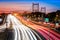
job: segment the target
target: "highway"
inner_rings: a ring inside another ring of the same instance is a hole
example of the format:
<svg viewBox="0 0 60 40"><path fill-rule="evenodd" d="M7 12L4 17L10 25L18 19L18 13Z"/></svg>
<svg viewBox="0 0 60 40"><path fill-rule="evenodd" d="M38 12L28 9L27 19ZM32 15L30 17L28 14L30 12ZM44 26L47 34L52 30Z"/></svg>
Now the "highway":
<svg viewBox="0 0 60 40"><path fill-rule="evenodd" d="M30 21L28 20L30 19L26 20L23 18L25 17L16 17L18 18L24 23L26 23L24 24L31 28L36 30L38 32L47 40L60 40L60 34L56 32L53 30L52 30L49 28L43 26L37 25L33 23Z"/></svg>
<svg viewBox="0 0 60 40"><path fill-rule="evenodd" d="M13 31L14 29L13 34L11 32L7 33L9 37L7 37L7 40L56 40L60 40L60 34L54 31L49 28L43 26L37 25L33 23L30 21L28 20L30 19L26 20L21 16L19 16L10 14L7 16L7 21L6 19L7 23L6 22L3 26L2 25L0 29L2 29L6 28L6 25L8 29L13 29ZM13 39L12 38L12 36L14 36Z"/></svg>
<svg viewBox="0 0 60 40"><path fill-rule="evenodd" d="M39 39L39 40L42 40L41 37L33 30L31 28L27 27L20 22L16 17L10 14L8 15L8 17L7 17L7 26L8 26L7 28L9 28L11 23L12 24L12 27L14 29L14 40L38 40ZM32 32L33 31L33 32ZM33 33L34 32L34 33ZM38 37L38 38L37 38Z"/></svg>

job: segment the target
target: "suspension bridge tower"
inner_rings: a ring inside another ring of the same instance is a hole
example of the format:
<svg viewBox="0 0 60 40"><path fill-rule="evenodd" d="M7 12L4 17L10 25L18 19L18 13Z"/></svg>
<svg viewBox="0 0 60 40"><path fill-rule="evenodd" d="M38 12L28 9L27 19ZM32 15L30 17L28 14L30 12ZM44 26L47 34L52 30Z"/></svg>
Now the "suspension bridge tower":
<svg viewBox="0 0 60 40"><path fill-rule="evenodd" d="M32 3L32 12L39 12L39 3Z"/></svg>
<svg viewBox="0 0 60 40"><path fill-rule="evenodd" d="M46 13L46 7L41 7L41 11L42 13Z"/></svg>

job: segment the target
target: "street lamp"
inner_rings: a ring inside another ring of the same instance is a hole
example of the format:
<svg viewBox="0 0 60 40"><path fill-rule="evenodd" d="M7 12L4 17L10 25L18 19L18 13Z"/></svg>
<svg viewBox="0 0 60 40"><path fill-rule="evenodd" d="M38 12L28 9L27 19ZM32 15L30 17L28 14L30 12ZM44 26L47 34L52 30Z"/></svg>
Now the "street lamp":
<svg viewBox="0 0 60 40"><path fill-rule="evenodd" d="M6 30L8 28L7 25L8 21L7 23L7 16L9 15L5 15L5 19L6 25Z"/></svg>

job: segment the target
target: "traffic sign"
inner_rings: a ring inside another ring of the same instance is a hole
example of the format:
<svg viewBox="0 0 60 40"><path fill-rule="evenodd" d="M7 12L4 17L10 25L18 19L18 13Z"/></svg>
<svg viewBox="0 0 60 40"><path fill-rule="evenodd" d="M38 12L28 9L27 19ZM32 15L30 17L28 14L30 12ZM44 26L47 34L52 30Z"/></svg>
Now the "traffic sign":
<svg viewBox="0 0 60 40"><path fill-rule="evenodd" d="M45 22L49 22L49 18L45 18Z"/></svg>

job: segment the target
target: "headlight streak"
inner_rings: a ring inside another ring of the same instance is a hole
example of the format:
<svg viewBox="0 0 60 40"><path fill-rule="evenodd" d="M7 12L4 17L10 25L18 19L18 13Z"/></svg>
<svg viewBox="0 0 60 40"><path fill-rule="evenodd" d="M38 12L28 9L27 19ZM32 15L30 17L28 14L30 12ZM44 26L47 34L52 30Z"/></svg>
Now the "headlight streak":
<svg viewBox="0 0 60 40"><path fill-rule="evenodd" d="M8 22L8 28L10 23L9 21L11 21L13 25L13 29L15 30L14 34L15 32L15 36L14 40L37 40L36 36L34 35L30 28L27 27L22 24L17 18L10 14L9 14L7 19L8 19L9 24Z"/></svg>
<svg viewBox="0 0 60 40"><path fill-rule="evenodd" d="M29 28L27 32L30 33L29 35L30 35L30 36L32 40L37 40L37 38L35 36ZM32 36L32 37L31 36ZM33 38L33 39L32 38Z"/></svg>
<svg viewBox="0 0 60 40"><path fill-rule="evenodd" d="M34 30L31 29L31 31L35 34L38 39L39 40L46 40L38 31Z"/></svg>
<svg viewBox="0 0 60 40"><path fill-rule="evenodd" d="M12 22L13 26L12 26L15 31L14 33L15 33L15 37L14 40L38 40L37 37L39 38L39 40L42 40L42 38L38 34L37 32L39 32L47 40L49 39L49 40L60 40L60 37L59 34L53 31L53 30L50 30L50 29L42 26L39 26L37 27L37 25L35 25L32 23L31 28L29 28L22 24L16 17L10 14L10 15L9 14L7 20L8 20L8 28L10 26L10 20ZM35 32L34 30L32 30L34 27L37 32ZM38 36L36 37L36 36ZM31 23L31 22L30 22ZM32 29L31 29L32 28Z"/></svg>
<svg viewBox="0 0 60 40"><path fill-rule="evenodd" d="M31 21L26 21L26 20L24 20L24 18L22 16L20 17L20 16L17 16L17 18L21 19L21 21L24 23L24 21L27 26L29 26L30 28L34 29L47 39L46 40L48 40L48 37L50 40L60 40L60 34L55 32L56 32L46 27L43 27L44 26L37 25L33 23ZM30 23L28 24L28 22ZM22 20L23 20L23 21ZM28 25L27 24L28 24Z"/></svg>

